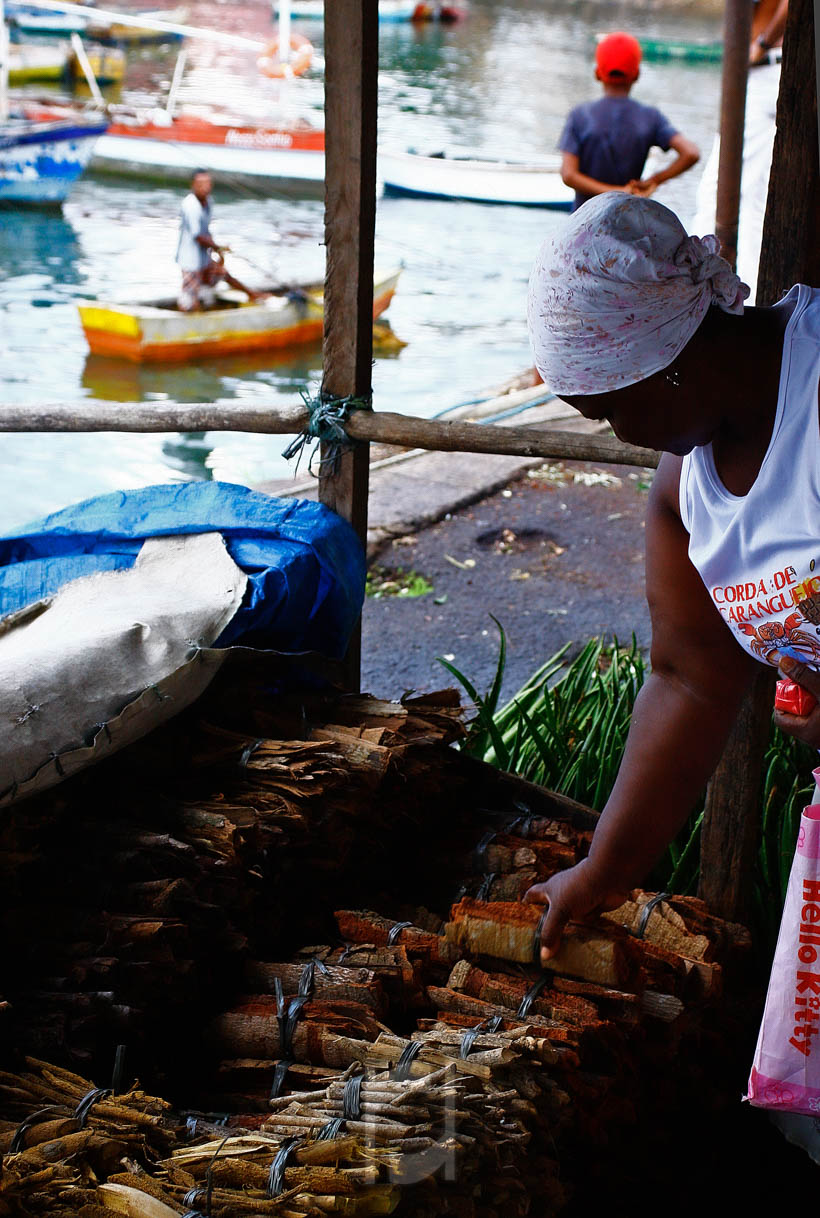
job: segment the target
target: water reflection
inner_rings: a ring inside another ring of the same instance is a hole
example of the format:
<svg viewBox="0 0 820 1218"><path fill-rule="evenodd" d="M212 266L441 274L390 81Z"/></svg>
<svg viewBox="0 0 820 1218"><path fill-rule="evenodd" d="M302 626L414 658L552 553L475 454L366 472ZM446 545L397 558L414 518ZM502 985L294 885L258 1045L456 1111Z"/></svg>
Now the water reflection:
<svg viewBox="0 0 820 1218"><path fill-rule="evenodd" d="M81 266L82 249L79 234L68 218L60 212L49 209L15 210L0 210L0 277L9 280L20 275L48 273L57 284L79 285L85 281Z"/></svg>
<svg viewBox="0 0 820 1218"><path fill-rule="evenodd" d="M188 479L211 480L213 476L208 464L214 447L207 440L207 432L182 432L166 438L162 444L162 452L170 467L182 474Z"/></svg>

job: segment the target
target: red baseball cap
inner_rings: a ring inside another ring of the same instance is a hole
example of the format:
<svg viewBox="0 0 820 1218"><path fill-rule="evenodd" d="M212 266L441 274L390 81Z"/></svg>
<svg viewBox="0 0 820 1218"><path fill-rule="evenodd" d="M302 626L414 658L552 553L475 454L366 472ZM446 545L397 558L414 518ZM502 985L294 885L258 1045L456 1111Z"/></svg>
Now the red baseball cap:
<svg viewBox="0 0 820 1218"><path fill-rule="evenodd" d="M613 74L617 73L619 77L624 77L629 80L635 80L638 76L642 54L640 45L636 38L624 32L614 32L602 38L596 47L596 65L599 77L605 81L613 79Z"/></svg>

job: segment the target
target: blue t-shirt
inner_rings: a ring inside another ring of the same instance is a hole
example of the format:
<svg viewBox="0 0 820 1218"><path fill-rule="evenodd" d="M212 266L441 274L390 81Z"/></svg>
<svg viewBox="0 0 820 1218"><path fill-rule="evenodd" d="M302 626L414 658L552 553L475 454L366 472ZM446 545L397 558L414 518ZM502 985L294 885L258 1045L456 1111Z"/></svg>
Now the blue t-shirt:
<svg viewBox="0 0 820 1218"><path fill-rule="evenodd" d="M604 96L595 101L581 104L570 112L559 141L559 150L578 156L580 173L618 187L641 177L648 152L655 145L666 151L677 131L659 110L642 104L628 97ZM574 210L590 197L576 192Z"/></svg>

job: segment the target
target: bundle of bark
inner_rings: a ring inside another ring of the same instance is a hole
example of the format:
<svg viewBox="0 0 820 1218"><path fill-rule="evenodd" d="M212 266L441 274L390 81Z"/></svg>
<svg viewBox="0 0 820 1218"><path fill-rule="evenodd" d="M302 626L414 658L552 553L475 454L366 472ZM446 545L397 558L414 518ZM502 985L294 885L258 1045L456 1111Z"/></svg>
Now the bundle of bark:
<svg viewBox="0 0 820 1218"><path fill-rule="evenodd" d="M178 1139L168 1103L135 1087L116 1095L65 1069L29 1058L18 1073L0 1072L0 1215L47 1215L52 1218L70 1215L93 1218L103 1211L98 1188L127 1163L136 1160L150 1162L168 1154Z"/></svg>
<svg viewBox="0 0 820 1218"><path fill-rule="evenodd" d="M116 1045L128 1043L135 1069L162 1069L189 1051L191 1027L201 1025L217 993L237 991L245 958L268 959L313 935L325 937L332 925L332 906L358 882L371 884L385 855L429 830L428 814L441 816L440 792L445 786L434 759L461 733L458 697L452 692L395 704L367 698L282 700L274 711L246 711L243 733L222 705L199 708L134 749L48 795L6 811L0 824L0 931L6 948L0 970L0 988L9 1004L10 1039L20 1048L49 1057L63 1052L81 1068L109 1069ZM270 699L245 700L250 707L271 706Z"/></svg>
<svg viewBox="0 0 820 1218"><path fill-rule="evenodd" d="M369 910L338 910L336 916L340 945L310 946L288 964L252 965L245 978L255 992L217 1017L210 1030L234 1107L248 1114L274 1110L260 1127L283 1137L316 1137L333 1121L344 1123L345 1067L365 1074L361 1088L370 1105L349 1128L375 1147L445 1159L444 1144L451 1150L455 1181L442 1190L428 1178L420 1212L440 1212L449 1205L467 1216L528 1212L529 1198L538 1197L538 1213L558 1213L566 1197L570 1163L587 1162L590 1145L604 1147L630 1137L639 1122L647 1156L652 1154L657 1132L668 1138L670 1105L678 1106L681 1089L697 1095L701 1109L724 1104L718 1062L733 1031L731 1009L722 1003L725 972L741 972L751 944L747 930L712 917L698 899L635 891L624 905L586 925L568 925L561 948L545 972L539 965L541 907L516 900L487 900L501 892L520 898L530 885L585 857L592 831L568 817L519 815L486 834L453 865L463 869L462 897L452 905L446 922L425 909L398 909L391 918ZM445 1080L453 1098L447 1119L417 1097L409 1110L402 1107L403 1089L422 1087L426 1079ZM395 1034L410 1019L417 1027L407 1038ZM414 1206L412 1189L402 1205Z"/></svg>
<svg viewBox="0 0 820 1218"><path fill-rule="evenodd" d="M31 1064L0 1077L0 1131L5 1138L0 1214L124 1212L149 1215L388 1213L486 1218L560 1212L573 1188L600 1173L611 1191L612 1165L625 1145L637 1172L670 1137L669 1107L690 1092L701 1111L720 1103L726 1040L734 1035L723 982L748 951L747 932L717 920L695 899L636 892L623 907L586 926L570 926L546 973L538 964L539 907L520 902L528 887L585 857L596 818L587 809L470 761L449 746L461 730L455 694L390 703L364 698L284 700L220 692L132 751L43 799L10 810L0 826L0 926L7 949L0 978L12 1044L89 1063L84 1073L110 1079L115 1046L128 1045L128 1074L147 1071L174 1096L174 1111L135 1092L87 1099L92 1083ZM30 1116L53 1101L65 1126L51 1132ZM111 1105L135 1114L130 1138L112 1123ZM104 1142L72 1143L65 1139L90 1131ZM82 1129L75 1128L81 1104L91 1104Z"/></svg>

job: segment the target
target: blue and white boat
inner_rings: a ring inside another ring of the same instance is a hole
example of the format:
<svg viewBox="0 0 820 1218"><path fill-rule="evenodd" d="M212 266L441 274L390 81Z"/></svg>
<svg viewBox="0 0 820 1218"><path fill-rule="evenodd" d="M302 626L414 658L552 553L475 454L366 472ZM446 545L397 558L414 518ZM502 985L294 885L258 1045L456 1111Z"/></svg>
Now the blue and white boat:
<svg viewBox="0 0 820 1218"><path fill-rule="evenodd" d="M98 138L107 130L107 120L62 120L47 122L10 118L0 124L0 205L59 206L65 199L74 183L87 166Z"/></svg>

